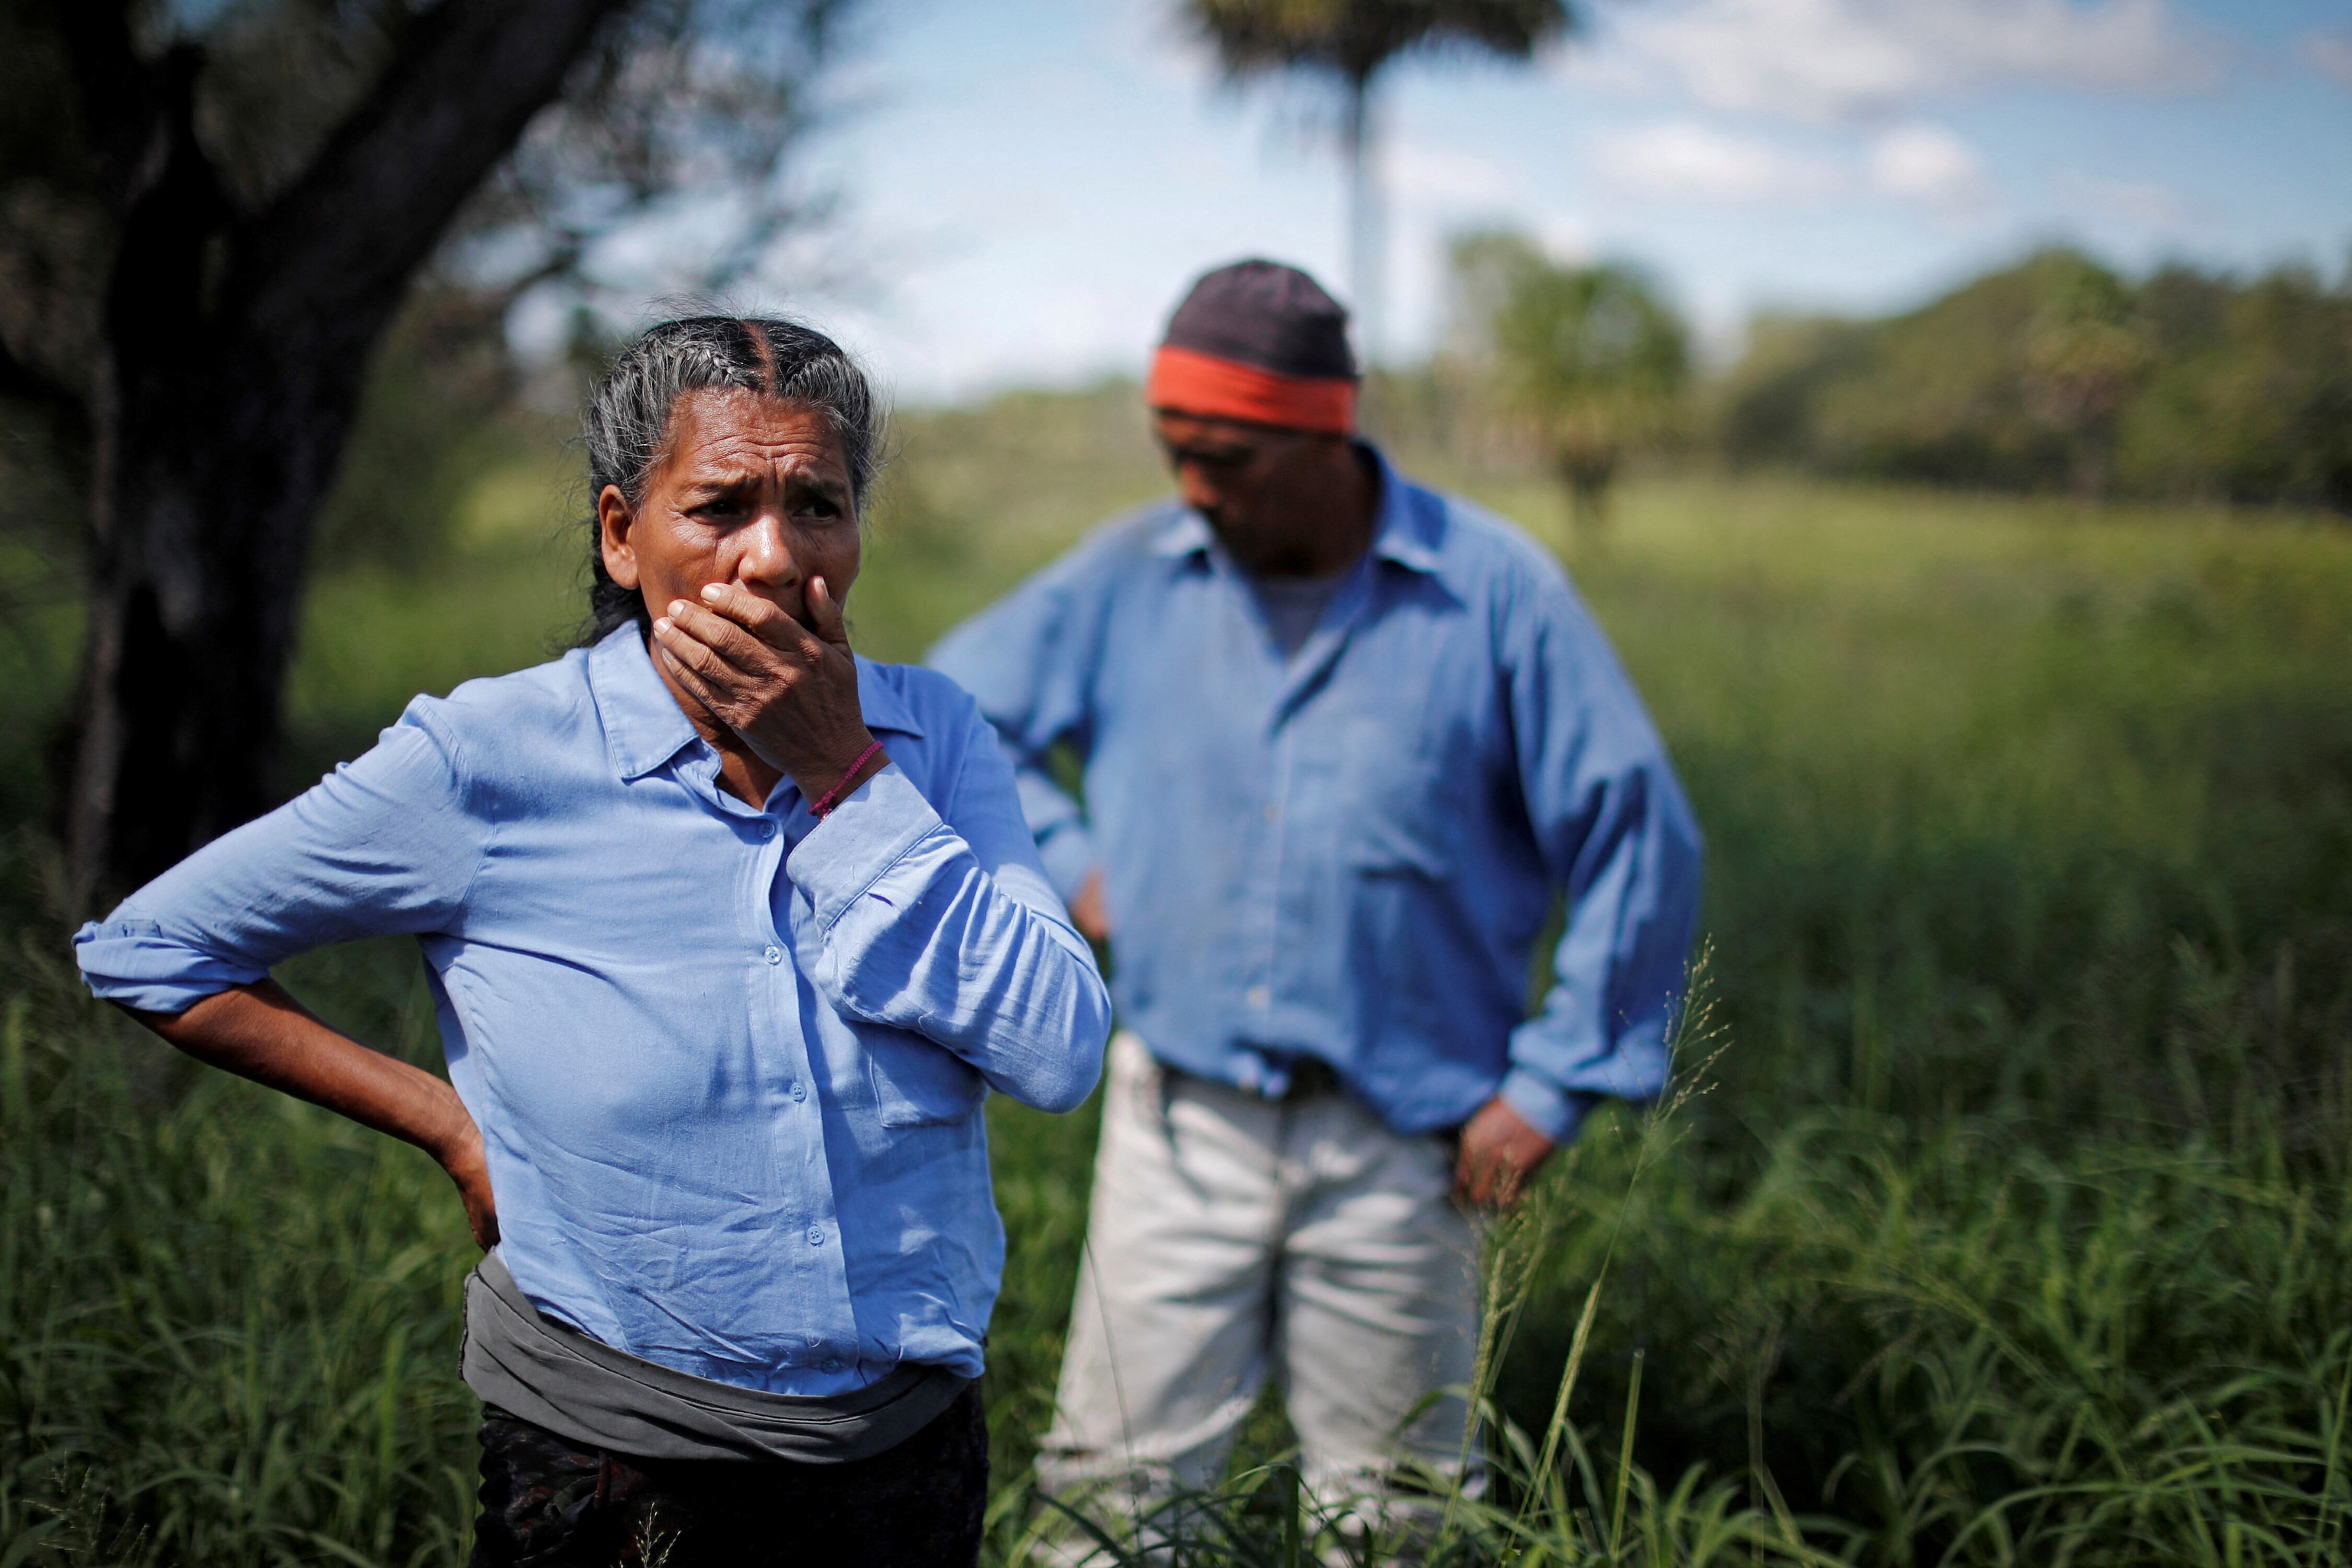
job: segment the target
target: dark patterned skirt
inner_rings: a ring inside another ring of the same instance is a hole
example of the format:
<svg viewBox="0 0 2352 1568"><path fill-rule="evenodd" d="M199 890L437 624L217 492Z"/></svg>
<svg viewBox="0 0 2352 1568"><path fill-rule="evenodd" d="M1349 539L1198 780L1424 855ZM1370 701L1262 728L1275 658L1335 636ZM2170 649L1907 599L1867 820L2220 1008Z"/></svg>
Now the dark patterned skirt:
<svg viewBox="0 0 2352 1568"><path fill-rule="evenodd" d="M480 1430L481 1511L471 1562L474 1568L733 1568L853 1563L874 1568L961 1568L977 1561L988 1487L988 1447L984 1411L976 1382L915 1436L873 1458L842 1464L648 1459L588 1448L489 1406Z"/></svg>

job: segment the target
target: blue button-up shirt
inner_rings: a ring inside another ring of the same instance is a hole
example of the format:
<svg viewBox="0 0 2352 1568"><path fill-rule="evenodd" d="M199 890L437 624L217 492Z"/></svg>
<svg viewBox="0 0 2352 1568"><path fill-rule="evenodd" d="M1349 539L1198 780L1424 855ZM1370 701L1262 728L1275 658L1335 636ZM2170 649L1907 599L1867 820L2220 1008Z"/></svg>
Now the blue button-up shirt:
<svg viewBox="0 0 2352 1568"><path fill-rule="evenodd" d="M1594 1094L1644 1100L1661 1090L1698 889L1699 836L1659 740L1622 668L1554 560L1504 521L1401 479L1383 461L1375 542L1297 654L1285 658L1249 586L1199 516L1171 500L1116 521L939 646L931 661L972 691L1023 763L1022 794L1045 863L1066 898L1097 864L1104 876L1122 1020L1171 1065L1245 1088L1277 1093L1298 1057L1319 1058L1400 1131L1458 1125L1495 1093L1555 1141L1572 1137ZM1540 1009L1528 1017L1531 947L1562 889L1568 915ZM1085 813L1048 776L1049 752L1067 742L1084 762Z"/></svg>
<svg viewBox="0 0 2352 1568"><path fill-rule="evenodd" d="M1003 749L967 696L929 670L859 663L862 711L893 763L819 823L788 778L758 810L720 787L718 762L660 679L634 626L556 662L414 702L375 748L282 808L209 845L77 937L79 962L98 995L171 1014L305 949L365 935L415 933L426 959L452 1081L483 1133L508 1269L543 1312L642 1359L740 1386L803 1394L843 1394L908 1361L977 1374L1003 1256L980 1107L990 1085L1045 1110L1067 1110L1092 1089L1108 1026L1108 996L1040 868Z"/></svg>

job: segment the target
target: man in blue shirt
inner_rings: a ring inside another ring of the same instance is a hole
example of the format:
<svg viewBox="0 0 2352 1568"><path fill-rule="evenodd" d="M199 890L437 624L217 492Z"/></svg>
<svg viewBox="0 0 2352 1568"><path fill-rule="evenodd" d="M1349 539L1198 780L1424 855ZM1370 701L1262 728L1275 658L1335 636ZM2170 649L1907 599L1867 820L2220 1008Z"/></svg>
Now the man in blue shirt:
<svg viewBox="0 0 2352 1568"><path fill-rule="evenodd" d="M1185 1486L1212 1479L1265 1377L1285 1387L1310 1482L1328 1501L1380 1491L1400 1459L1452 1471L1463 1448L1464 1406L1427 1396L1469 1381L1477 1321L1474 1234L1464 1205L1507 1202L1603 1096L1643 1102L1661 1091L1698 890L1699 837L1657 736L1620 666L1554 561L1505 521L1406 481L1352 431L1356 378L1341 310L1303 272L1252 260L1206 275L1173 316L1147 392L1181 497L1118 520L940 645L931 661L971 690L1010 746L1042 860L1087 933L1111 943L1123 1033L1114 1041L1087 1256L1043 1476L1057 1490L1146 1470ZM1568 910L1542 1005L1526 1016L1532 946L1559 895ZM1048 755L1066 745L1084 764L1085 808L1051 782Z"/></svg>

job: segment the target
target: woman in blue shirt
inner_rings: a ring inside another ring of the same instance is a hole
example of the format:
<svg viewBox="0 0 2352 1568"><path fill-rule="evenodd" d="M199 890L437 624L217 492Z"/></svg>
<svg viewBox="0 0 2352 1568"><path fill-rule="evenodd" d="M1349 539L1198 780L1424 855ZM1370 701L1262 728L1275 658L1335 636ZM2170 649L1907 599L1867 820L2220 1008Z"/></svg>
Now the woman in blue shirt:
<svg viewBox="0 0 2352 1568"><path fill-rule="evenodd" d="M788 322L703 317L656 326L619 356L588 410L595 637L559 661L415 701L373 749L289 805L202 849L76 938L88 982L183 1050L418 1144L451 1174L487 1255L468 1284L464 1375L487 1402L478 1563L970 1562L976 1553L987 1458L975 1382L1003 1255L979 1109L991 1086L1050 1111L1075 1107L1097 1080L1109 1006L1092 959L1040 870L1006 760L970 699L942 676L855 658L841 609L860 565L859 508L875 466L881 416L864 374L827 338ZM450 1068L446 1083L331 1030L268 977L274 963L320 944L398 931L420 941Z"/></svg>

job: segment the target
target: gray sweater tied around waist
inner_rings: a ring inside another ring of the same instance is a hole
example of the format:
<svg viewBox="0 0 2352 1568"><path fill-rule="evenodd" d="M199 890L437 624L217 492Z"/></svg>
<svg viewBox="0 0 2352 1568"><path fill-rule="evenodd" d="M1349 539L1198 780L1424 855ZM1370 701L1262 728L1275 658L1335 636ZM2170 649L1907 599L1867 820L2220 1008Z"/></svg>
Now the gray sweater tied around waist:
<svg viewBox="0 0 2352 1568"><path fill-rule="evenodd" d="M912 1436L950 1405L971 1380L941 1366L904 1363L866 1388L837 1396L789 1395L733 1386L656 1364L614 1349L543 1317L520 1289L494 1251L467 1277L461 1374L470 1389L490 1405L572 1440L612 1453L655 1459L779 1460L813 1464L845 1463L877 1456Z"/></svg>

